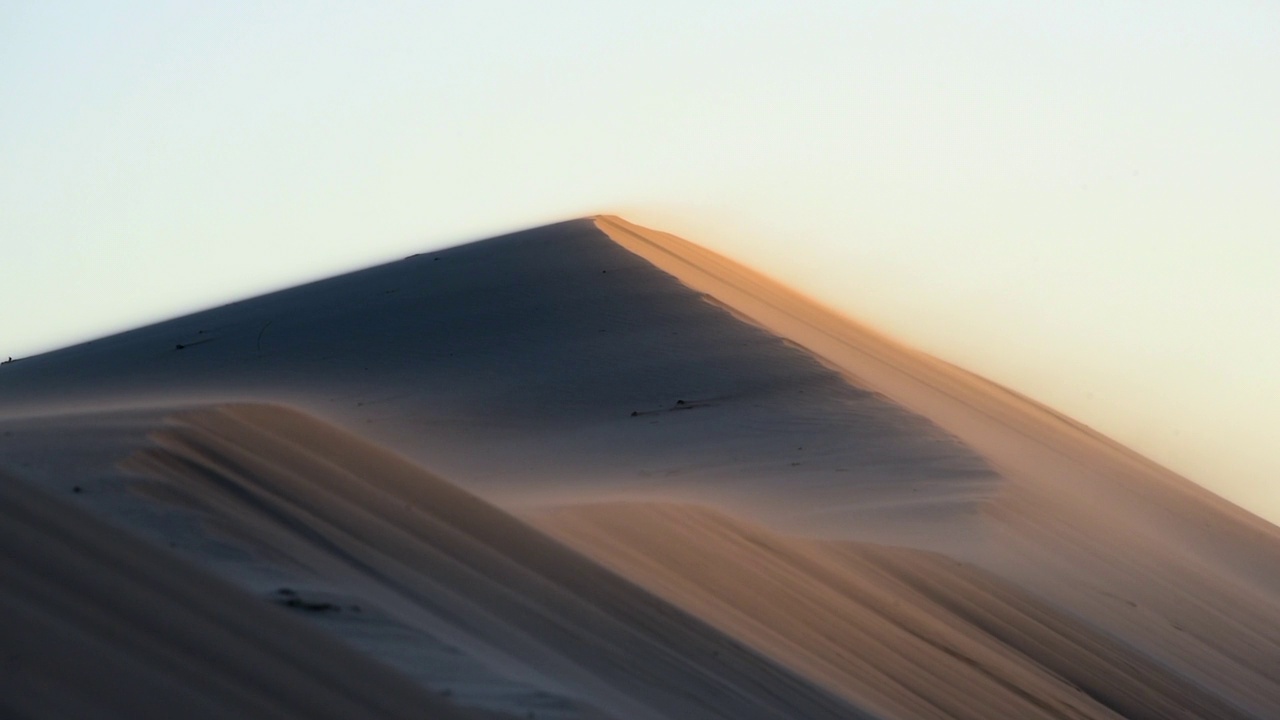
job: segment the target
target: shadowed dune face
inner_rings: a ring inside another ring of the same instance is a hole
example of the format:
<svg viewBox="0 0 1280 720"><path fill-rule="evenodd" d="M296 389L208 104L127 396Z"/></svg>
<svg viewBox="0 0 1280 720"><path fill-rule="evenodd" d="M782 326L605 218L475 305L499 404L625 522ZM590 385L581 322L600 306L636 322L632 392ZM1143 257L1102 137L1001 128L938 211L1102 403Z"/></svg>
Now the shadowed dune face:
<svg viewBox="0 0 1280 720"><path fill-rule="evenodd" d="M160 718L278 718L423 717L472 719L501 717L464 711L432 696L381 664L318 633L278 610L77 509L10 478L0 478L0 563L4 586L0 598L0 645L4 650L0 680L0 715L16 718Z"/></svg>
<svg viewBox="0 0 1280 720"><path fill-rule="evenodd" d="M156 479L150 494L199 511L222 534L249 551L255 562L289 567L359 591L361 607L383 608L402 623L447 640L462 653L476 656L495 672L541 689L538 717L701 718L859 718L867 715L688 614L661 601L479 499L431 475L397 455L302 414L275 406L229 406L183 413L174 425L153 433L154 447L139 450L125 462L126 469Z"/></svg>
<svg viewBox="0 0 1280 720"><path fill-rule="evenodd" d="M7 366L0 376L0 407L7 413L50 408L255 399L286 401L381 442L471 489L508 504L618 497L673 497L727 503L799 530L866 536L868 532L941 535L974 517L974 505L992 493L1000 480L982 459L935 425L823 366L803 349L736 316L606 237L591 221L575 221L425 255L231 305Z"/></svg>

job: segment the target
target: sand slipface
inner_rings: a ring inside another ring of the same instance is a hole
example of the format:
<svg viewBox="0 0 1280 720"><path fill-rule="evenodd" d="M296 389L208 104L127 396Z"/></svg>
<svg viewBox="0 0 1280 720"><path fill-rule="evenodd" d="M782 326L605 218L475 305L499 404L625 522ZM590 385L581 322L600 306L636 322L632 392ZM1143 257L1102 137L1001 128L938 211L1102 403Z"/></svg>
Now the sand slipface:
<svg viewBox="0 0 1280 720"><path fill-rule="evenodd" d="M404 706L435 714L555 718L1260 718L1277 716L1280 694L1280 534L1276 528L1042 406L947 364L900 346L733 262L671 236L602 216L540 228L404 260L192 315L0 367L0 471L8 496L5 552L21 581L7 586L5 635L47 657L38 674L10 673L3 708L18 716L77 716L76 707L100 707L102 717L140 716L121 688L158 688L210 714L320 716L301 704L317 683L344 699L323 705L337 716L394 716ZM95 683L83 657L119 658ZM107 631L126 619L150 645ZM334 662L316 668L314 648L327 642ZM58 553L48 539L82 527ZM88 546L105 558L82 573ZM192 655L205 665L160 662ZM261 687L236 686L266 671Z"/></svg>

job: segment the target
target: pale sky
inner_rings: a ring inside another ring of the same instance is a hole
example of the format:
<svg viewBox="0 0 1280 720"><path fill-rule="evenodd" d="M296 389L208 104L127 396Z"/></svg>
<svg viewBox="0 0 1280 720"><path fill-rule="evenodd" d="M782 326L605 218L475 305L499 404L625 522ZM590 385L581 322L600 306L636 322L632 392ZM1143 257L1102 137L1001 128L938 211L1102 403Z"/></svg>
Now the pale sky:
<svg viewBox="0 0 1280 720"><path fill-rule="evenodd" d="M1046 402L1277 523L1280 517L1280 98L1280 2L1252 2L850 2L441 2L394 0L275 2L8 2L0 9L0 356L20 357L415 252L581 215L609 212L677 234L745 262L911 344Z"/></svg>

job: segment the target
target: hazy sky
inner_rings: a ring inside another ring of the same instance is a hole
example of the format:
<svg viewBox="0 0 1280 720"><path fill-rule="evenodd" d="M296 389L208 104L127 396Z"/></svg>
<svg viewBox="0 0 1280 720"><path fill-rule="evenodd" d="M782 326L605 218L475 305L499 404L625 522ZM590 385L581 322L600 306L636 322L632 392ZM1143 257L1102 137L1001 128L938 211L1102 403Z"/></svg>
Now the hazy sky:
<svg viewBox="0 0 1280 720"><path fill-rule="evenodd" d="M908 342L1043 400L1274 521L1280 517L1280 2L1252 2L887 2L599 2L72 2L8 0L0 8L0 354L22 356L414 252L576 216L612 212L686 237L766 271Z"/></svg>

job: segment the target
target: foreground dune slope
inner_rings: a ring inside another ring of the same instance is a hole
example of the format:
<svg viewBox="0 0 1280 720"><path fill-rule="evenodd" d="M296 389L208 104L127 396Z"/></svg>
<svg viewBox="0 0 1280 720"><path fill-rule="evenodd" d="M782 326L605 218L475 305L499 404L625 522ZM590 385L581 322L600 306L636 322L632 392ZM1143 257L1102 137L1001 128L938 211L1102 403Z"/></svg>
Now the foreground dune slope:
<svg viewBox="0 0 1280 720"><path fill-rule="evenodd" d="M217 544L180 553L238 582L264 599L298 610L325 630L392 663L436 692L445 692L457 702L538 717L625 718L855 718L871 716L685 612L671 606L477 498L442 481L395 454L304 414L276 406L239 405L186 409L157 424L145 442L124 442L101 457L118 456L120 483L104 481L72 495L123 522L137 524L141 505L158 502L168 509L140 529L159 539L173 535L174 524L205 526ZM114 418L58 418L45 429L65 438ZM447 641L454 654L435 677L424 665L426 645ZM402 634L370 641L372 624L394 623ZM458 677L457 666L470 662L480 669L470 677ZM94 476L114 472L96 467Z"/></svg>
<svg viewBox="0 0 1280 720"><path fill-rule="evenodd" d="M934 554L869 545L792 539L707 509L668 504L620 503L563 507L540 515L537 524L612 568L810 677L893 718L1065 717L1188 718L1241 718L1250 716L1132 648L979 568Z"/></svg>
<svg viewBox="0 0 1280 720"><path fill-rule="evenodd" d="M0 478L0 566L4 589L0 594L0 646L5 650L0 682L0 714L8 718L117 718L121 717L248 718L421 718L496 718L500 716L464 711L434 697L390 669L338 643L271 606L47 494L9 478Z"/></svg>
<svg viewBox="0 0 1280 720"><path fill-rule="evenodd" d="M176 537L183 556L269 599L286 583L318 594L302 606L361 605L364 614L311 612L312 625L473 706L559 717L715 717L727 707L793 717L1274 717L1280 697L1280 530L1042 405L869 331L740 265L672 236L601 216L555 225L402 260L0 366L0 471L65 494L69 477L87 490L77 502L162 544ZM369 457L395 456L399 485L325 453L356 442ZM418 485L451 512L481 498L484 509L464 531L414 505ZM153 509L154 502L199 512L215 535ZM423 467L448 479L467 500L453 500ZM733 647L732 673L718 665L724 647ZM504 513L533 519L554 541ZM146 500L135 497L141 475L151 479Z"/></svg>
<svg viewBox="0 0 1280 720"><path fill-rule="evenodd" d="M703 508L664 504L572 505L536 514L538 525L605 565L603 569L486 503L424 472L398 456L309 416L278 406L233 405L184 409L162 417L131 414L146 435L99 444L100 462L120 458L111 466L92 468L97 484L72 487L71 496L121 522L138 524L138 508L159 504L166 528L140 523L160 543L183 523L219 550L187 545L179 555L218 572L265 600L294 609L322 629L376 656L398 658L398 669L463 704L543 717L813 717L982 718L1247 717L1128 648L971 567L915 551L792 539ZM423 637L446 642L490 671L480 676L434 675L423 667ZM121 419L108 414L45 419L43 431L58 438L97 437ZM389 620L421 633L409 643L369 641L368 625ZM27 427L27 443L43 441Z"/></svg>

